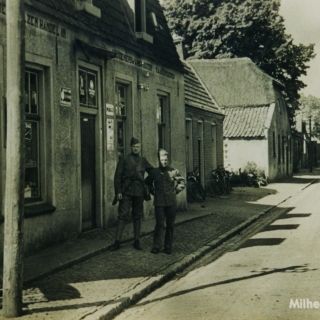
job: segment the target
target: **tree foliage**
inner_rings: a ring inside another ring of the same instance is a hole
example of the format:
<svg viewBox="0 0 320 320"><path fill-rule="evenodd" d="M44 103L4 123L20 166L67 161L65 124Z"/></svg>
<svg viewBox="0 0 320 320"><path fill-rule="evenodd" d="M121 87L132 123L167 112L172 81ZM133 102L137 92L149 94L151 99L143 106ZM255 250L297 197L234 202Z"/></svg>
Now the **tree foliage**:
<svg viewBox="0 0 320 320"><path fill-rule="evenodd" d="M320 99L314 96L310 95L306 96L302 94L299 100L300 107L298 112L302 114L302 119L308 124L310 120L311 127L311 131L312 135L313 135L319 139L320 139Z"/></svg>
<svg viewBox="0 0 320 320"><path fill-rule="evenodd" d="M314 56L314 44L305 45L301 44L297 45L293 43L292 35L286 33L283 17L279 15L280 0L164 0L163 6L172 33L184 38L188 57L203 59L249 57L258 66L268 74L278 80L285 85L288 102L294 109L298 109L299 91L306 86L299 78L307 73L308 63Z"/></svg>

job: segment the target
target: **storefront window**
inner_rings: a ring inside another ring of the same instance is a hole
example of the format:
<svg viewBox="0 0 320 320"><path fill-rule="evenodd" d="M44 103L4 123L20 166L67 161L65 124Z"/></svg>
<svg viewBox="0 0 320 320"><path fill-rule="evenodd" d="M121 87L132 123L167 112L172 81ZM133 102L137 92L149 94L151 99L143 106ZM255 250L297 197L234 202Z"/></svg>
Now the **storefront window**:
<svg viewBox="0 0 320 320"><path fill-rule="evenodd" d="M97 77L95 73L91 71L80 69L79 70L79 100L81 105L83 106L96 108L97 106Z"/></svg>
<svg viewBox="0 0 320 320"><path fill-rule="evenodd" d="M157 116L158 130L158 148L161 149L159 148L165 149L165 111L166 97L158 96Z"/></svg>
<svg viewBox="0 0 320 320"><path fill-rule="evenodd" d="M25 110L26 114L25 131L25 188L24 194L26 199L36 199L40 198L40 169L39 144L40 140L39 133L40 124L39 105L39 99L38 95L39 91L39 87L38 74L30 71L26 71L25 76Z"/></svg>
<svg viewBox="0 0 320 320"><path fill-rule="evenodd" d="M126 144L126 126L127 92L127 86L120 84L116 84L116 102L115 107L117 119L117 145L118 153L119 157L125 154L126 152L125 148Z"/></svg>

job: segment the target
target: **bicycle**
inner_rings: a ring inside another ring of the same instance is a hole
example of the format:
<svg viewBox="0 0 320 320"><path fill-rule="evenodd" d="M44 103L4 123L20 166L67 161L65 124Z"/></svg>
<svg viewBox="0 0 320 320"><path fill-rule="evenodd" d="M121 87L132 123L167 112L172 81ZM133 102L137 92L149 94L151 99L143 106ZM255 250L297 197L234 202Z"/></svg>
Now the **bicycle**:
<svg viewBox="0 0 320 320"><path fill-rule="evenodd" d="M232 189L230 183L230 172L226 170L223 166L219 165L216 169L212 170L212 178L210 182L209 187L212 196L230 194L230 193Z"/></svg>
<svg viewBox="0 0 320 320"><path fill-rule="evenodd" d="M187 201L190 202L196 201L197 202L201 202L205 201L206 193L203 187L200 182L200 176L198 171L198 167L195 168L195 169L187 174Z"/></svg>

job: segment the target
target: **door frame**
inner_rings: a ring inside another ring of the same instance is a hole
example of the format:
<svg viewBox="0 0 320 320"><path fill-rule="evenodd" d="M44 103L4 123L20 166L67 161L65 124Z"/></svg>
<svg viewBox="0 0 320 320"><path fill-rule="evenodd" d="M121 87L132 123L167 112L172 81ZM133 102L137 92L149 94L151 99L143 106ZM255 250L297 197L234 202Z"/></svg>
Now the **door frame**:
<svg viewBox="0 0 320 320"><path fill-rule="evenodd" d="M82 232L82 192L81 169L81 114L95 115L95 135L96 149L95 153L96 179L96 219L95 223L97 228L103 228L103 185L103 164L103 143L102 134L103 130L102 107L102 88L103 86L101 78L102 71L99 66L90 64L83 61L77 61L76 76L76 86L77 90L76 94L77 100L77 143L78 183L79 205L79 232ZM80 67L91 70L97 73L97 88L98 92L97 97L97 108L92 108L80 106L79 99L79 69Z"/></svg>

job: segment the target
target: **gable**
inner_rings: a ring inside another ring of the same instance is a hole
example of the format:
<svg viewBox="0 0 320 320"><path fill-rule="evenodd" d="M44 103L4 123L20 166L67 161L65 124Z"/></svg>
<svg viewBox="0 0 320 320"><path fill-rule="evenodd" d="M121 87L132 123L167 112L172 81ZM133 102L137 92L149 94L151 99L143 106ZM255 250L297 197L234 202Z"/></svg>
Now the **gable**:
<svg viewBox="0 0 320 320"><path fill-rule="evenodd" d="M192 68L188 63L184 63L185 73L184 71L185 83L185 104L189 106L207 110L208 111L213 111L217 112L222 113L219 106L217 104L201 82L201 81L195 73Z"/></svg>

